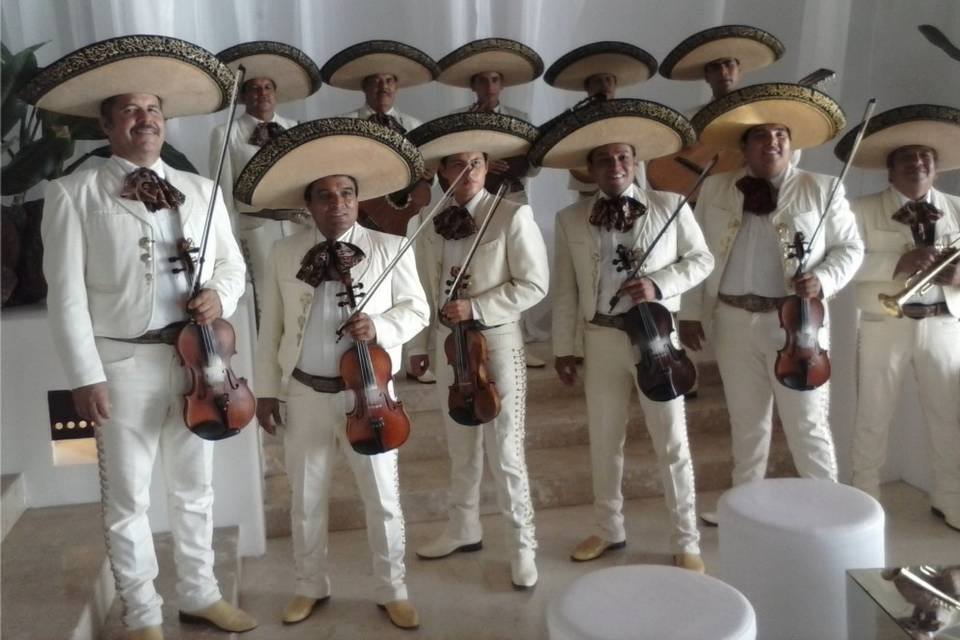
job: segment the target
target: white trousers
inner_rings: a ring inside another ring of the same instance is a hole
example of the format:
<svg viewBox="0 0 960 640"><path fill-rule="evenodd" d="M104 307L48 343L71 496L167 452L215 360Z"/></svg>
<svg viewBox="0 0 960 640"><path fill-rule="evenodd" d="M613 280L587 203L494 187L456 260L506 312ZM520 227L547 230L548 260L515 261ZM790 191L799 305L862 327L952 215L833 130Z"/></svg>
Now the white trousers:
<svg viewBox="0 0 960 640"><path fill-rule="evenodd" d="M262 293L264 285L263 280L266 274L267 261L274 243L281 238L298 233L311 227L306 224L301 224L289 221L263 220L263 224L257 227L248 229L240 229L238 233L240 244L247 266L247 281L253 284L256 319L259 324L260 312L260 302L259 297Z"/></svg>
<svg viewBox="0 0 960 640"><path fill-rule="evenodd" d="M917 384L922 412L926 423L933 480L931 503L944 512L952 523L960 523L960 321L950 315L919 320L890 318L878 319L861 318L859 329L859 398L853 445L853 485L875 496L879 495L880 476L886 457L888 433L906 376L911 372ZM913 432L920 431L917 424Z"/></svg>
<svg viewBox="0 0 960 640"><path fill-rule="evenodd" d="M810 391L793 390L780 383L773 373L778 349L785 343L777 312L753 313L720 303L714 316L713 339L716 349L716 357L730 417L734 464L732 479L734 485L763 479L767 468L772 428L772 408L775 400L794 463L801 477L837 481L836 455L828 421L829 405L829 383ZM826 330L820 336L821 347L828 348Z"/></svg>
<svg viewBox="0 0 960 640"><path fill-rule="evenodd" d="M450 332L444 327L437 331L436 355L444 361L436 363L437 385L444 417L448 449L451 460L451 478L448 535L457 540L472 542L482 540L479 506L481 481L485 448L491 474L494 480L498 506L506 522L507 548L511 553L534 550L536 546L534 518L524 451L526 404L526 367L522 335L519 323L514 322L485 333L489 354L489 371L501 398L501 412L493 421L477 426L464 426L452 420L448 413L448 389L453 381L453 368L445 361L443 341Z"/></svg>
<svg viewBox="0 0 960 640"><path fill-rule="evenodd" d="M585 390L588 415L596 533L605 541L620 542L626 538L622 508L623 504L622 485L624 458L623 452L630 399L635 390L638 395L657 459L667 505L673 527L671 535L672 550L676 553L699 553L699 534L696 524L695 491L694 474L688 441L683 397L667 402L654 402L639 392L633 349L625 332L587 323L585 327Z"/></svg>
<svg viewBox="0 0 960 640"><path fill-rule="evenodd" d="M150 482L155 461L159 458L167 491L167 502L177 573L177 593L180 610L193 611L205 608L222 598L213 572L214 554L212 550L213 444L194 435L183 425L183 394L187 379L171 345L137 345L97 338L97 345L105 370L112 407L110 420L96 430L99 468L107 551L123 610L123 623L130 629L162 624L161 600L152 583L159 573L147 511L150 505Z"/></svg>
<svg viewBox="0 0 960 640"><path fill-rule="evenodd" d="M331 480L338 450L342 451L355 477L364 506L368 542L373 554L372 569L376 581L375 600L380 604L407 598L404 561L405 545L404 521L400 501L396 450L372 456L355 453L346 437L346 393L327 394L317 392L295 380L291 380L286 403L286 425L284 429L285 462L292 489L292 534L296 575L296 594L313 598L323 598L331 594L328 561L328 508Z"/></svg>

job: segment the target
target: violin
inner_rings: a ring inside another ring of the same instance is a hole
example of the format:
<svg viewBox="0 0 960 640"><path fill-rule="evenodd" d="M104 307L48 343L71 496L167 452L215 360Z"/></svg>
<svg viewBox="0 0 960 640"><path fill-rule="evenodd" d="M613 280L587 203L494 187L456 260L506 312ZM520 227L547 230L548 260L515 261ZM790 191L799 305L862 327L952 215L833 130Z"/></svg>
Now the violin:
<svg viewBox="0 0 960 640"><path fill-rule="evenodd" d="M372 341L355 340L353 347L342 355L339 364L339 370L346 389L353 392L354 406L346 417L346 435L353 449L362 455L374 455L387 452L399 447L408 439L410 431L410 421L401 401L397 399L392 390L392 365L390 357L386 350ZM336 295L341 299L337 306L357 309L357 299L366 295L354 291L364 288L362 283L354 284L348 272L340 276L346 290Z"/></svg>
<svg viewBox="0 0 960 640"><path fill-rule="evenodd" d="M829 381L831 370L828 354L819 344L818 335L825 319L825 309L821 300L792 295L783 299L778 306L779 321L786 334L785 344L777 353L774 369L775 377L786 387L802 391L812 390ZM808 252L803 231L796 231L788 257L798 259L802 266ZM802 275L799 266L794 278Z"/></svg>
<svg viewBox="0 0 960 640"><path fill-rule="evenodd" d="M675 330L672 313L658 302L641 302L630 308L625 315L625 328L635 352L638 387L645 396L656 402L667 402L692 391L696 382L696 369L684 350L675 346L671 337ZM618 258L615 262L618 272L635 270L634 252L620 243L616 250ZM617 306L615 301L610 307Z"/></svg>

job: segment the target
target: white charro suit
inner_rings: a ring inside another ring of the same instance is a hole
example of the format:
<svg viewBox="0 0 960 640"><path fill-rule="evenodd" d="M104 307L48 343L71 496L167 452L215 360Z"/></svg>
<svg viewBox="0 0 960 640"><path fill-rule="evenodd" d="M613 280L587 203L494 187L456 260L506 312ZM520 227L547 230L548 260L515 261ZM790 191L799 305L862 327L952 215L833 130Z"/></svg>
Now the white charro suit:
<svg viewBox="0 0 960 640"><path fill-rule="evenodd" d="M591 211L600 194L562 209L556 217L556 248L553 278L553 350L556 356L573 356L576 351L578 323L584 327L585 392L587 402L597 535L608 542L620 542L626 538L622 508L623 447L631 392L637 390L660 467L665 496L673 524L672 545L675 553L699 553L696 523L693 467L690 455L682 396L669 402L654 402L639 392L636 379L636 359L626 332L589 323L597 313L609 315L609 306L598 307L601 271L613 267L601 264L601 235L609 233L589 223ZM641 269L656 284L663 298L659 302L674 314L679 308L681 294L708 277L714 262L689 208L685 206L675 223L670 226ZM680 195L630 187L626 193L648 209L634 224L631 249L644 252L679 203Z"/></svg>
<svg viewBox="0 0 960 640"><path fill-rule="evenodd" d="M186 390L186 379L173 348L164 344L132 344L107 339L140 337L149 327L155 304L154 288L161 271L173 268L165 255L155 255L155 239L160 238L156 216L172 214L167 209L151 214L142 203L119 197L125 171L117 161L109 160L99 169L79 172L47 184L43 219L44 271L49 287L47 302L52 335L72 388L106 381L112 404L110 420L96 429L107 547L128 629L161 624L161 600L152 583L158 571L147 514L152 469L158 452L163 464L178 571L177 591L181 610L196 611L221 598L213 572L212 531L212 444L193 435L182 423L182 395ZM202 277L203 287L218 292L225 317L232 314L244 287L244 265L222 199L218 196ZM184 237L200 242L212 185L209 180L164 166L165 178L186 196L180 211Z"/></svg>
<svg viewBox="0 0 960 640"><path fill-rule="evenodd" d="M316 230L278 240L268 262L263 293L263 306L256 361L256 386L259 396L286 399L287 416L284 434L285 461L293 492L292 525L298 594L318 599L331 595L327 557L329 488L338 447L342 449L354 474L365 505L368 538L373 554L373 570L377 585L375 596L379 604L407 598L404 563L404 522L399 497L396 450L373 456L357 454L350 446L345 431L348 392L319 393L290 377L304 348L304 328L308 326L315 295L322 292L296 277L305 253L322 238ZM389 353L394 374L399 370L401 345L427 325L428 307L416 271L414 256L408 251L363 309L375 323L377 343ZM397 253L403 239L354 225L352 241L366 256L352 271L353 281L369 288ZM335 326L329 328L329 341L336 341Z"/></svg>
<svg viewBox="0 0 960 640"><path fill-rule="evenodd" d="M734 463L733 480L735 485L765 477L772 424L772 406L775 399L794 462L801 476L837 480L836 458L828 420L829 383L811 391L798 391L787 388L774 378L773 369L777 351L784 343L777 312L753 313L718 302L719 288L744 216L743 196L735 183L746 174L746 168L709 177L703 184L694 214L717 261L716 268L704 283L684 296L680 319L700 321L716 349L716 355L730 415ZM819 277L824 300L829 300L852 278L862 259L863 249L852 214L841 185L808 257L807 271ZM799 230L810 240L835 178L787 167L779 189L776 210L768 214L783 243L791 241ZM791 292L796 262L780 252L785 291ZM829 347L829 321L826 317L819 339L824 349Z"/></svg>
<svg viewBox="0 0 960 640"><path fill-rule="evenodd" d="M950 313L924 319L894 318L883 312L877 294L892 294L905 288L905 276L893 274L900 257L915 246L910 227L891 218L901 206L901 196L891 187L884 191L857 199L852 204L866 248L865 261L855 277L860 314L859 335L859 397L853 449L853 484L875 496L879 494L880 475L886 456L887 436L906 374L912 366L927 430L933 478L931 503L943 512L954 527L960 526L960 364L960 287L938 287ZM948 243L960 237L960 198L932 189L929 202L944 214L935 226L935 243ZM907 303L924 302L913 297Z"/></svg>
<svg viewBox="0 0 960 640"><path fill-rule="evenodd" d="M410 346L411 355L426 354L429 337L435 334L436 369L451 462L450 517L446 534L454 540L476 542L482 535L479 513L479 493L485 448L496 489L498 505L507 522L507 546L511 553L533 551L536 546L532 508L524 452L524 426L526 411L526 368L520 324L521 313L546 296L549 280L546 248L529 206L502 199L494 217L478 247L468 272L471 276L467 296L471 299L474 317L490 329L483 331L489 350L490 373L501 396L502 407L497 419L477 427L464 426L453 421L448 414L448 388L453 380L452 367L445 361L443 344L450 331L437 320L437 307L445 297L445 283L450 277L443 269L445 240L430 226L418 237L417 262L431 310L432 323L437 323L434 330L422 332ZM495 196L482 189L466 206L479 226L495 201ZM469 244L474 240L472 236L455 242Z"/></svg>

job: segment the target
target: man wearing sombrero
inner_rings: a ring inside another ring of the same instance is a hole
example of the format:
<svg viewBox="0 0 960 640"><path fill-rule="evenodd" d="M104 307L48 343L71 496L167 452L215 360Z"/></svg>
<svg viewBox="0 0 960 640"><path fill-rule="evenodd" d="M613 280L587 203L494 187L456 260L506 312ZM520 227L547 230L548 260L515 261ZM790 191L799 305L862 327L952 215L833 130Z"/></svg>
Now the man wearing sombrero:
<svg viewBox="0 0 960 640"><path fill-rule="evenodd" d="M881 472L885 462L887 437L906 374L912 368L927 429L933 482L930 498L932 512L952 528L960 530L960 321L960 259L956 259L933 279L931 288L906 299L900 307L903 317L894 317L881 306L879 295L892 296L905 288L908 276L931 269L943 259L942 246L960 247L960 197L944 193L933 186L938 173L960 168L960 110L944 106L921 104L898 107L873 117L852 164L865 169L886 170L890 186L883 191L856 199L851 203L866 249L864 261L855 278L860 312L858 365L859 395L852 450L853 484L879 499ZM856 129L841 139L834 152L844 161L849 155Z"/></svg>
<svg viewBox="0 0 960 640"><path fill-rule="evenodd" d="M556 370L564 385L574 386L577 377L576 354L577 324L583 322L586 395L594 496L595 531L572 551L572 561L590 561L626 545L621 484L625 459L623 450L631 391L637 389L658 462L672 525L671 544L675 565L703 573L696 519L694 479L682 396L667 402L656 402L639 393L636 359L624 320L626 312L639 303L657 301L676 314L682 293L703 280L712 269L713 259L687 205L650 254L639 277L627 281L617 248L626 248L636 257L647 250L679 203L678 195L637 188L633 181L634 166L641 160L676 151L693 138L692 126L676 111L655 103L639 100L615 100L591 105L557 123L532 149L531 160L543 166L565 168L585 165L599 192L560 211L555 221L556 245L553 280L553 346ZM620 293L623 297L612 310L609 301Z"/></svg>
<svg viewBox="0 0 960 640"><path fill-rule="evenodd" d="M419 626L418 613L408 598L404 562L404 520L399 498L396 449L375 455L361 455L347 442L346 415L352 403L339 367L341 357L353 348L354 340L374 341L390 355L393 376L399 370L401 345L426 326L428 310L411 251L404 254L381 287L372 293L371 286L398 252L403 238L367 229L357 224L359 197L377 197L406 186L422 172L422 159L416 149L398 133L376 124L345 117L310 121L281 134L257 153L238 178L235 196L256 207L284 208L306 206L314 221L316 229L279 240L271 251L264 282L263 305L256 360L257 415L264 429L273 434L281 421L279 401L286 400L286 418L283 431L285 464L292 488L292 534L296 578L295 593L282 614L284 624L301 622L332 595L328 562L328 498L338 448L342 450L356 479L365 508L368 539L373 553L374 597L394 625L408 630ZM338 340L337 328L352 311L344 304L348 285L360 296L371 295L364 310L344 327L344 340Z"/></svg>
<svg viewBox="0 0 960 640"><path fill-rule="evenodd" d="M829 96L809 87L784 83L753 85L728 94L699 112L693 122L703 143L721 148L741 150L746 167L709 177L703 184L695 211L718 265L706 282L684 297L681 313L681 341L691 349L700 351L706 335L712 340L730 415L735 485L762 479L766 472L772 425L772 408L775 401L797 471L802 477L837 480L836 458L828 418L829 384L806 391L790 389L773 377L773 364L784 339L777 312L779 301L788 295L829 300L851 279L862 259L863 247L841 185L825 214L824 224L808 254L806 272L794 281L797 262L785 252L800 231L809 242L827 204L834 178L797 169L789 164L793 148L813 148L835 137L845 124L842 110ZM829 348L829 313L818 340L825 349ZM716 516L706 512L702 518L712 525Z"/></svg>
<svg viewBox="0 0 960 640"><path fill-rule="evenodd" d="M190 281L175 271L167 258L178 255L179 238L200 242L214 185L207 179L172 168L160 159L167 117L211 113L228 105L233 74L210 53L182 40L160 36L125 36L94 44L67 55L42 70L24 90L24 99L43 109L75 116L98 117L113 154L99 169L77 172L47 185L42 226L48 314L53 339L62 357L78 414L97 423L96 429L106 546L129 639L162 639L162 601L153 584L158 572L148 517L151 476L156 459L162 460L177 571L177 593L181 620L206 622L229 632L244 632L258 625L252 617L223 599L213 572L212 443L199 438L184 426L182 394L188 383L172 344L190 315L201 325L232 314L244 287L244 266L222 199L217 195L205 261L201 264L202 291L191 300Z"/></svg>
<svg viewBox="0 0 960 640"><path fill-rule="evenodd" d="M501 410L493 420L473 427L459 424L449 416L448 389L455 376L448 362L435 363L451 462L449 519L440 537L417 548L417 555L426 559L442 558L457 552L480 550L482 542L479 502L484 453L496 485L497 503L505 520L512 586L519 589L533 588L537 581L535 527L524 450L524 424L526 412L526 373L520 315L544 297L548 287L548 262L544 243L530 207L504 198L497 205L495 196L484 189L488 160L524 154L537 133L535 128L522 120L494 113L461 113L440 117L411 132L411 140L418 145L427 163L439 166L438 175L451 185L464 170L462 181L454 188L452 205L440 212L418 241L417 262L431 308L432 331L422 333L411 345L411 368L416 374L428 367L428 334L436 334L435 353L442 358L444 341L451 332L440 320L441 315L451 323L476 320L487 342L489 374L500 394ZM480 227L492 210L494 216L468 269L469 285L465 296L440 306L445 300L446 282L464 259Z"/></svg>
<svg viewBox="0 0 960 640"><path fill-rule="evenodd" d="M321 87L320 72L316 65L305 53L289 45L270 41L254 41L239 44L220 52L217 57L235 72L242 65L246 70L245 80L240 93L246 111L237 117L232 128L221 176L224 193L231 194L237 177L249 160L266 142L298 123L275 112L276 104L305 99ZM253 284L255 295L261 287L267 258L272 245L278 239L303 230L309 226L299 210L267 211L261 212L231 197L225 198L236 233L248 262L248 277ZM212 135L210 170L215 171L228 125L224 124L215 128ZM279 219L265 216L276 215Z"/></svg>

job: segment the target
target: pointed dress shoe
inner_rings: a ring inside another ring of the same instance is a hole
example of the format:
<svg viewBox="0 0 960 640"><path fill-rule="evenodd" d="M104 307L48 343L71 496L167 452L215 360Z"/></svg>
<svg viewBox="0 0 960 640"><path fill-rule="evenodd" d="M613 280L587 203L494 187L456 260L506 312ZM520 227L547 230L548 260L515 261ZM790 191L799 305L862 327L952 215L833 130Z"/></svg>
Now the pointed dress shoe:
<svg viewBox="0 0 960 640"><path fill-rule="evenodd" d="M406 371L406 378L417 382L421 384L436 384L436 378L433 372L428 368L424 373L419 376L417 376L409 371Z"/></svg>
<svg viewBox="0 0 960 640"><path fill-rule="evenodd" d="M674 566L684 569L690 570L701 574L705 574L705 565L700 555L691 553L681 553L673 555Z"/></svg>
<svg viewBox="0 0 960 640"><path fill-rule="evenodd" d="M538 574L535 562L535 555L533 551L527 550L516 552L511 559L511 581L514 588L518 590L530 589L536 585L538 578Z"/></svg>
<svg viewBox="0 0 960 640"><path fill-rule="evenodd" d="M718 527L718 515L716 511L705 511L701 512L699 517L702 523L707 526L712 527Z"/></svg>
<svg viewBox="0 0 960 640"><path fill-rule="evenodd" d="M161 626L150 626L129 631L125 635L126 640L163 640L164 637Z"/></svg>
<svg viewBox="0 0 960 640"><path fill-rule="evenodd" d="M417 610L408 599L391 601L385 604L378 604L378 607L385 610L392 624L397 627L403 629L417 629L419 626L419 616Z"/></svg>
<svg viewBox="0 0 960 640"><path fill-rule="evenodd" d="M317 606L328 600L329 596L322 598L316 598L300 595L295 595L293 599L287 604L283 612L282 621L285 624L294 624L303 621L311 615Z"/></svg>
<svg viewBox="0 0 960 640"><path fill-rule="evenodd" d="M258 622L251 616L241 609L222 599L207 607L198 611L190 612L180 611L179 618L181 622L200 623L210 625L224 631L240 633L254 629L258 626Z"/></svg>
<svg viewBox="0 0 960 640"><path fill-rule="evenodd" d="M572 561L579 562L584 562L593 560L601 556L606 552L624 548L626 545L626 541L614 542L609 542L595 535L587 538L576 547L570 556Z"/></svg>
<svg viewBox="0 0 960 640"><path fill-rule="evenodd" d="M458 552L472 552L482 550L482 540L474 542L456 540L443 534L440 537L416 549L415 553L419 558L427 560L438 559L443 558Z"/></svg>
<svg viewBox="0 0 960 640"><path fill-rule="evenodd" d="M525 356L525 364L527 368L542 368L546 367L546 362L542 359L526 351Z"/></svg>

